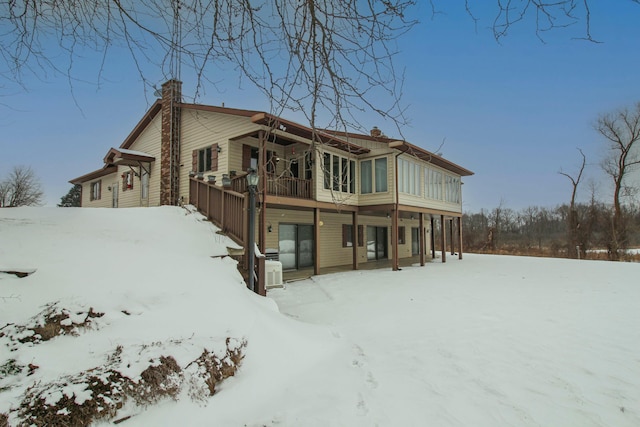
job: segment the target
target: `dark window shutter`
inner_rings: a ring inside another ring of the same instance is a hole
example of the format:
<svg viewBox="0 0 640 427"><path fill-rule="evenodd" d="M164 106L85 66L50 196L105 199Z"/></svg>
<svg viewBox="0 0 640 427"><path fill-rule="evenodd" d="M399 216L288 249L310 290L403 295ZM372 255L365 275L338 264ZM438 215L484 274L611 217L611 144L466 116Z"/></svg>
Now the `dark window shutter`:
<svg viewBox="0 0 640 427"><path fill-rule="evenodd" d="M192 153L192 171L197 172L198 172L198 150L193 150Z"/></svg>
<svg viewBox="0 0 640 427"><path fill-rule="evenodd" d="M218 154L219 156L218 149L218 144L216 143L211 146L211 171L217 171L218 169Z"/></svg>
<svg viewBox="0 0 640 427"><path fill-rule="evenodd" d="M127 172L125 172L121 174L122 179L122 191L126 191L127 187Z"/></svg>
<svg viewBox="0 0 640 427"><path fill-rule="evenodd" d="M98 193L97 198L98 200L101 199L101 181L102 180L98 181Z"/></svg>
<svg viewBox="0 0 640 427"><path fill-rule="evenodd" d="M342 247L347 247L348 245L348 234L350 225L344 224L342 226Z"/></svg>
<svg viewBox="0 0 640 427"><path fill-rule="evenodd" d="M363 225L358 225L358 246L364 246L363 237L364 232Z"/></svg>
<svg viewBox="0 0 640 427"><path fill-rule="evenodd" d="M252 147L248 145L243 145L242 160L242 169L243 171L247 171L250 167L251 163L251 149Z"/></svg>
<svg viewBox="0 0 640 427"><path fill-rule="evenodd" d="M405 228L404 226L400 226L399 228L398 226L398 244L405 244Z"/></svg>

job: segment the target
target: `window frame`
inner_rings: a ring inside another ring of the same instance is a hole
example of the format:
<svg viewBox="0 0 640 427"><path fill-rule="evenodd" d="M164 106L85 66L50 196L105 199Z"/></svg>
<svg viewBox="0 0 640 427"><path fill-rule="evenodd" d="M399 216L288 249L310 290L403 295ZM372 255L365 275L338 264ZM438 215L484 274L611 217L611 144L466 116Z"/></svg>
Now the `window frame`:
<svg viewBox="0 0 640 427"><path fill-rule="evenodd" d="M326 190L347 194L356 194L356 161L344 156L328 152L324 152L322 155L323 188Z"/></svg>
<svg viewBox="0 0 640 427"><path fill-rule="evenodd" d="M405 226L398 226L398 244L406 244L406 230Z"/></svg>
<svg viewBox="0 0 640 427"><path fill-rule="evenodd" d="M101 184L102 180L98 180L90 183L90 201L101 200L101 189L102 185Z"/></svg>
<svg viewBox="0 0 640 427"><path fill-rule="evenodd" d="M122 191L124 192L129 190L133 190L134 186L133 187L134 175L133 171L124 171L122 175Z"/></svg>
<svg viewBox="0 0 640 427"><path fill-rule="evenodd" d="M212 171L212 146L208 146L197 150L197 168L196 172L201 173L209 171Z"/></svg>
<svg viewBox="0 0 640 427"><path fill-rule="evenodd" d="M389 164L387 156L360 160L360 194L389 193L389 181L388 177L389 169L388 170ZM370 188L366 188L367 192L363 190L363 184L369 184ZM383 164L384 164L384 168L379 167ZM383 169L384 173L380 173ZM367 169L371 169L368 172Z"/></svg>
<svg viewBox="0 0 640 427"><path fill-rule="evenodd" d="M342 248L353 248L353 224L342 224ZM358 225L358 247L364 247L364 225Z"/></svg>

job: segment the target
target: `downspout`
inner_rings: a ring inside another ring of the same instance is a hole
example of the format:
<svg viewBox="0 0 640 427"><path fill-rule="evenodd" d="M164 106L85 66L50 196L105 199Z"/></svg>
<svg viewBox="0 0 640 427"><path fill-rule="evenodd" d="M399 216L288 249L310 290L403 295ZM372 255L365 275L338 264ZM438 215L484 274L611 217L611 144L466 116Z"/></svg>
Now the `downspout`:
<svg viewBox="0 0 640 427"><path fill-rule="evenodd" d="M400 152L394 156L395 188L395 197L394 210L392 220L392 226L393 228L392 233L395 237L392 243L393 253L394 251L392 270L395 271L401 270L399 269L398 238L398 220L399 198L398 170L398 157L406 151L401 150L397 148ZM394 141L388 145L392 148L396 148L391 145L402 141Z"/></svg>

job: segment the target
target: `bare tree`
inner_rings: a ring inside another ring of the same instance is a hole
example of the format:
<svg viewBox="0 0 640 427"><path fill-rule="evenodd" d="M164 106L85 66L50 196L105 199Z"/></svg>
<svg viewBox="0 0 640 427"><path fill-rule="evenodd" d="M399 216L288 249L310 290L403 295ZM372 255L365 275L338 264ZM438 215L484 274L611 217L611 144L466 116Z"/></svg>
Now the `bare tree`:
<svg viewBox="0 0 640 427"><path fill-rule="evenodd" d="M628 237L626 227L626 222L623 200L634 195L637 190L628 179L630 175L640 164L640 101L631 108L624 108L612 113L602 114L597 120L595 128L608 142L609 153L602 162L602 167L605 172L612 180L614 185L613 200L613 216L611 226L611 239L609 246L612 259L619 259L619 250L626 247Z"/></svg>
<svg viewBox="0 0 640 427"><path fill-rule="evenodd" d="M271 102L271 111L277 115L284 109L303 112L314 129L319 114L324 111L331 122L324 125L343 128L358 124L357 115L363 110L373 110L397 123L403 123L403 111L399 103L402 85L402 72L396 70L392 59L396 52L396 40L417 22L406 14L414 0L324 0L261 0L257 1L219 0L98 0L90 2L82 0L54 1L17 0L0 4L0 23L4 29L0 35L0 57L5 61L5 78L22 83L24 73L40 74L55 70L74 79L74 62L88 49L102 54L102 63L106 64L115 46L125 45L147 87L153 87L157 81L149 81L149 75L157 76L160 70L164 79L179 78L183 68L197 81L196 98L208 82L213 87L221 82L219 69L230 66L239 71L234 74L242 80L247 79L263 92Z"/></svg>
<svg viewBox="0 0 640 427"><path fill-rule="evenodd" d="M582 161L577 174L575 177L560 170L559 173L569 179L572 185L572 190L567 221L568 239L568 254L570 258L581 257L581 243L579 235L580 222L576 205L577 192L586 164L586 157L582 150L579 147L578 150L582 158ZM577 252L573 252L575 248Z"/></svg>
<svg viewBox="0 0 640 427"><path fill-rule="evenodd" d="M398 39L417 23L416 0L406 0L96 0L89 2L82 0L15 0L0 3L0 79L23 84L25 75L45 76L53 71L68 77L71 84L76 80L75 62L89 51L101 54L97 82L102 83L104 67L117 47L128 51L146 87L154 87L160 72L163 79L179 78L183 68L196 83L195 99L206 86L218 86L222 80L220 70L230 67L238 71L233 74L241 82L246 79L262 90L272 102L271 109L278 116L283 109L299 111L306 115L313 129L321 111L327 113L325 127L362 129L357 116L364 110L374 111L400 126L404 121L401 100L403 74L393 62ZM591 41L589 0L559 0L548 2L539 0L509 1L496 0L492 5L493 21L489 24L497 41L506 36L508 30L519 23L535 19L536 34L570 26L581 26L581 37ZM474 10L478 2L462 0L473 21L479 21ZM439 7L449 7L450 1L430 0L433 15Z"/></svg>
<svg viewBox="0 0 640 427"><path fill-rule="evenodd" d="M31 168L23 166L15 166L6 178L0 181L0 207L8 207L31 206L38 205L42 202L43 193L40 182Z"/></svg>

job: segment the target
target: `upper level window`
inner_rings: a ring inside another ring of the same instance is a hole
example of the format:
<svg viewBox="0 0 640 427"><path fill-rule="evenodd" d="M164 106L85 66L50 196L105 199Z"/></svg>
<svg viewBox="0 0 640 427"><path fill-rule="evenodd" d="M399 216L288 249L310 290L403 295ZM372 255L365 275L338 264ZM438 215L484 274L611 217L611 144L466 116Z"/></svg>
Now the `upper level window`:
<svg viewBox="0 0 640 427"><path fill-rule="evenodd" d="M398 161L398 186L399 192L420 196L420 168L418 164L408 160L400 158Z"/></svg>
<svg viewBox="0 0 640 427"><path fill-rule="evenodd" d="M460 195L461 193L461 187L460 178L449 175L445 175L445 201L453 203L460 203L461 199Z"/></svg>
<svg viewBox="0 0 640 427"><path fill-rule="evenodd" d="M100 200L101 198L101 180L93 182L90 185L90 199L91 201L96 200Z"/></svg>
<svg viewBox="0 0 640 427"><path fill-rule="evenodd" d="M387 157L381 158L375 159L375 192L387 192Z"/></svg>
<svg viewBox="0 0 640 427"><path fill-rule="evenodd" d="M366 194L374 192L385 192L388 190L387 179L387 157L379 158L373 160L365 160L360 162L361 174L361 194Z"/></svg>
<svg viewBox="0 0 640 427"><path fill-rule="evenodd" d="M335 154L327 153L323 153L323 166L324 188L345 193L355 193L355 161L346 158Z"/></svg>
<svg viewBox="0 0 640 427"><path fill-rule="evenodd" d="M430 199L441 200L443 199L443 173L440 171L430 167L425 167L425 197Z"/></svg>

